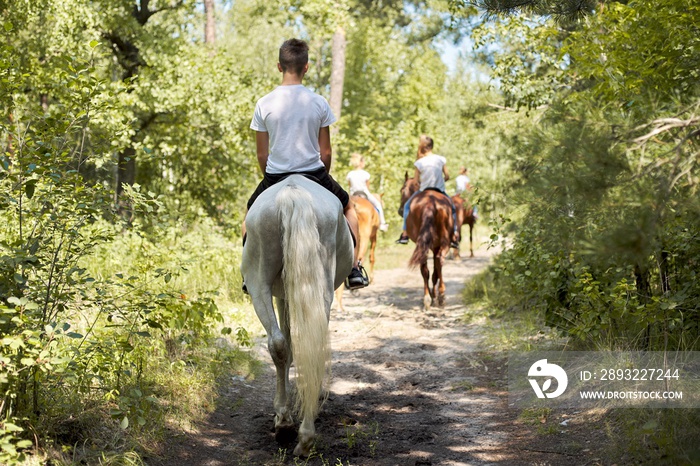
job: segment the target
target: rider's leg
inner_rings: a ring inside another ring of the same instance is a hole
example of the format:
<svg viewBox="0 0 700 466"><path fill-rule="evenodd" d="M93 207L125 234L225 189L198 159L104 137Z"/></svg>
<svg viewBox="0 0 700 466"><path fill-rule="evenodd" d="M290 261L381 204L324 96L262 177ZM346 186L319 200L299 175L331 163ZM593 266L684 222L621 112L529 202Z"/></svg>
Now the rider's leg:
<svg viewBox="0 0 700 466"><path fill-rule="evenodd" d="M410 204L412 200L416 195L418 193L414 193L406 202L403 209L403 217L402 232L400 238L396 242L400 244L408 244L407 225L407 220L410 210Z"/></svg>
<svg viewBox="0 0 700 466"><path fill-rule="evenodd" d="M459 225L457 223L457 218L456 207L451 197L447 196L450 202L451 207L452 211L453 225L453 234L451 244L452 247L458 248L461 240L460 233Z"/></svg>
<svg viewBox="0 0 700 466"><path fill-rule="evenodd" d="M349 203L344 209L344 214L355 240L353 262L353 266L357 267L358 264L357 259L359 252L359 223L357 215L355 209Z"/></svg>
<svg viewBox="0 0 700 466"><path fill-rule="evenodd" d="M377 198L367 191L366 194L369 201L374 207L378 212L380 219L380 227L386 225L386 220L385 220L383 208L380 201Z"/></svg>
<svg viewBox="0 0 700 466"><path fill-rule="evenodd" d="M351 272L346 280L346 288L353 289L362 288L368 286L369 282L367 275L358 260L359 246L359 222L354 207L348 203L344 208L344 214L355 240L354 248L353 265Z"/></svg>
<svg viewBox="0 0 700 466"><path fill-rule="evenodd" d="M354 250L353 267L350 274L346 280L347 288L354 289L365 287L369 284L369 280L357 260L359 248L359 228L357 216L353 206L349 202L349 195L323 168L311 174L314 180L323 186L335 195L340 201L349 226L356 240Z"/></svg>
<svg viewBox="0 0 700 466"><path fill-rule="evenodd" d="M357 216L353 208L349 203L349 195L328 173L324 168L308 172L298 173L319 184L335 195L340 201L349 226L356 239L353 262L353 268L345 283L352 289L366 287L370 283L357 260L359 240L358 232L359 230Z"/></svg>

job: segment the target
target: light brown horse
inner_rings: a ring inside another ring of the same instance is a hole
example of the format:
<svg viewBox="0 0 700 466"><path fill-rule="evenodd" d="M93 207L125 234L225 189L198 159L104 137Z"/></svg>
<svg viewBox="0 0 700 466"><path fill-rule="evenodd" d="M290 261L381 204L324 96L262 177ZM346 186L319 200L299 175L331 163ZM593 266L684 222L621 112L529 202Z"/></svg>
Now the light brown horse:
<svg viewBox="0 0 700 466"><path fill-rule="evenodd" d="M466 224L469 226L469 239L470 257L474 257L473 248L473 230L476 220L474 213L473 206L464 199L458 194L451 197L455 205L457 221L460 234L460 238L462 237L461 232L462 226ZM454 258L459 259L460 257L458 248L453 248Z"/></svg>
<svg viewBox="0 0 700 466"><path fill-rule="evenodd" d="M359 237L358 260L364 264L368 246L369 248L369 262L368 273L370 284L373 280L375 259L375 251L377 243L377 235L380 224L379 214L372 204L364 196L352 195L349 202L354 206L358 220L358 233ZM341 287L336 290L335 295L337 306L337 310L341 312L344 310L342 303L342 295L344 287Z"/></svg>
<svg viewBox="0 0 700 466"><path fill-rule="evenodd" d="M364 264L365 262L365 255L369 246L369 264L368 273L371 283L373 279L375 259L375 251L377 243L377 236L380 224L379 214L372 204L365 197L353 195L349 201L353 203L358 219L358 229L359 239L358 260Z"/></svg>
<svg viewBox="0 0 700 466"><path fill-rule="evenodd" d="M411 201L406 226L408 237L417 245L409 261L409 267L419 266L424 282L424 309L428 310L437 298L438 306L443 306L445 299L445 285L442 275L442 267L445 255L449 250L453 226L452 208L448 195L432 190L425 190L415 195ZM402 214L405 202L419 189L418 183L406 173L404 185L401 189L401 201L399 210ZM429 285L430 273L427 263L430 250L433 254L433 264L432 287Z"/></svg>

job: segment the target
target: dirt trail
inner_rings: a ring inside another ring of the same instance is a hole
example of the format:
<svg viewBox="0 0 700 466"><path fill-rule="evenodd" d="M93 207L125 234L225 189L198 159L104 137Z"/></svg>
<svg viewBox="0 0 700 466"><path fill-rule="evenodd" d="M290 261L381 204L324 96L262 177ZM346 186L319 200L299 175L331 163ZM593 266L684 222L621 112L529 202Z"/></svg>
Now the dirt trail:
<svg viewBox="0 0 700 466"><path fill-rule="evenodd" d="M444 270L447 289L446 307L426 312L422 310L422 285L419 271L404 268L376 271L374 283L354 296L345 291L344 312L333 311L330 325L333 350L333 374L330 393L316 423L318 435L316 455L297 464L322 465L449 465L592 464L568 448L538 448L541 439L528 438L517 418L518 413L508 409L504 357L476 352L480 329L476 324L466 325L460 319L465 312L460 296L465 280L484 269L490 260L487 251L480 250L475 258L446 262ZM204 424L198 427L198 434L182 437L168 447L168 458L161 464L199 466L296 464L291 454L294 444L278 445L272 431L272 400L274 392L274 369L262 339L255 349L266 366L263 374L255 380L234 379L224 392L217 409Z"/></svg>

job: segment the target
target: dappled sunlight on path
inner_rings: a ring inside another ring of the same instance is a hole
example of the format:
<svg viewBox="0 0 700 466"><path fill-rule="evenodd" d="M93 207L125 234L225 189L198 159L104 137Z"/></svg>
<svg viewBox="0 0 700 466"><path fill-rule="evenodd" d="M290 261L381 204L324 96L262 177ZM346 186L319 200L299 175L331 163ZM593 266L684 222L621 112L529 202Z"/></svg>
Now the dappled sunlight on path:
<svg viewBox="0 0 700 466"><path fill-rule="evenodd" d="M507 408L505 355L483 352L479 345L482 331L477 324L465 324L461 293L466 280L484 270L490 260L490 252L482 248L474 258L445 262L444 273L447 290L446 307L422 311L422 281L419 271L404 267L377 271L372 285L355 293L345 292L344 311L332 310L330 324L333 364L327 399L323 405L316 423L318 436L315 455L296 464L291 455L292 442L280 444L274 438L272 412L274 389L274 371L266 346L266 337L258 338L253 349L265 366L258 378L235 377L224 386L217 410L196 431L177 440L168 453L168 460L160 464L176 464L185 466L280 465L284 464L389 466L398 465L461 465L590 464L586 460L563 449L548 451L528 447L530 439L518 419L518 412Z"/></svg>

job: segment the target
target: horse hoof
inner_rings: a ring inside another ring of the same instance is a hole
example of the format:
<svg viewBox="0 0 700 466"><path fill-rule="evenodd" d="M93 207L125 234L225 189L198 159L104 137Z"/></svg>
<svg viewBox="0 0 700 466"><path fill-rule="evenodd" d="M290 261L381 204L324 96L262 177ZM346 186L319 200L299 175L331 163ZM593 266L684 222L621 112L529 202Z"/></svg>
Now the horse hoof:
<svg viewBox="0 0 700 466"><path fill-rule="evenodd" d="M304 441L300 441L296 446L293 452L294 456L307 457L310 455L313 445L313 438Z"/></svg>
<svg viewBox="0 0 700 466"><path fill-rule="evenodd" d="M423 300L424 310L426 311L430 310L430 309L432 302L432 298L428 295L426 295Z"/></svg>

